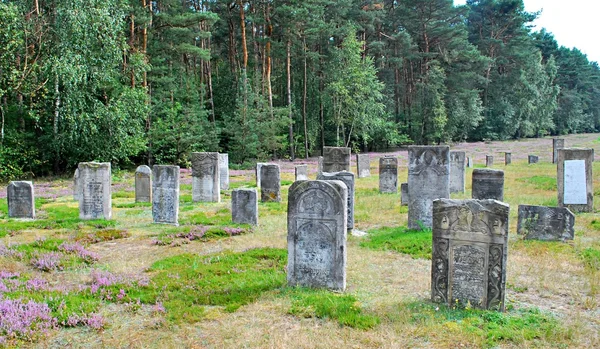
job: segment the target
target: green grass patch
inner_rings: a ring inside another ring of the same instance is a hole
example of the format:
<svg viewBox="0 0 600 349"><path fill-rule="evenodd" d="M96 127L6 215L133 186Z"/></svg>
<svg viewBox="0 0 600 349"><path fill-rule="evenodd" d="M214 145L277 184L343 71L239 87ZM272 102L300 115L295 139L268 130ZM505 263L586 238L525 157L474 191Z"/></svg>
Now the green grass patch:
<svg viewBox="0 0 600 349"><path fill-rule="evenodd" d="M600 250L593 248L590 247L585 249L581 251L580 255L583 260L585 266L590 269L594 271L600 271Z"/></svg>
<svg viewBox="0 0 600 349"><path fill-rule="evenodd" d="M134 202L132 203L113 203L113 205L112 206L116 208L126 208L124 209L130 208L147 207L151 207L153 203L149 202Z"/></svg>
<svg viewBox="0 0 600 349"><path fill-rule="evenodd" d="M283 214L287 212L287 205L284 204L280 202L259 202L259 206L260 214L276 215Z"/></svg>
<svg viewBox="0 0 600 349"><path fill-rule="evenodd" d="M226 207L215 212L198 211L186 216L181 219L181 224L186 225L229 225L233 224L231 220L231 212Z"/></svg>
<svg viewBox="0 0 600 349"><path fill-rule="evenodd" d="M76 232L75 236L73 238L74 240L82 243L89 244L97 243L105 241L110 241L125 238L130 236L131 234L125 230L117 229L104 229L99 231L88 232L80 230Z"/></svg>
<svg viewBox="0 0 600 349"><path fill-rule="evenodd" d="M596 230L600 230L600 220L597 220L595 219L591 221L590 226Z"/></svg>
<svg viewBox="0 0 600 349"><path fill-rule="evenodd" d="M431 259L432 249L432 234L431 230L424 230L420 231L410 230L404 227L397 227L393 228L387 227L382 228L370 231L367 238L359 244L360 246L375 250L390 250L409 255L415 258Z"/></svg>
<svg viewBox="0 0 600 349"><path fill-rule="evenodd" d="M530 184L537 189L544 190L553 191L557 191L557 181L556 177L546 176L534 176L530 177L516 179L521 182Z"/></svg>
<svg viewBox="0 0 600 349"><path fill-rule="evenodd" d="M281 184L282 188L284 186L289 186L294 183L294 181L286 180L281 180Z"/></svg>
<svg viewBox="0 0 600 349"><path fill-rule="evenodd" d="M135 198L135 193L134 191L130 191L120 190L122 191L113 192L111 196L112 199L123 198Z"/></svg>

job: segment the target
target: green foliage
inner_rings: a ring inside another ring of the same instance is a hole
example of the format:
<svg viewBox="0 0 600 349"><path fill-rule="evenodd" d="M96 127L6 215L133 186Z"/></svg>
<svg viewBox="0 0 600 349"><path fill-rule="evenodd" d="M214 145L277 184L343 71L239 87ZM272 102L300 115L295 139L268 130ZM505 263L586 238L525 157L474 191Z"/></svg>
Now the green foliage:
<svg viewBox="0 0 600 349"><path fill-rule="evenodd" d="M584 262L584 265L588 268L595 271L600 271L600 249L598 249L590 247L585 249L581 251L580 255Z"/></svg>
<svg viewBox="0 0 600 349"><path fill-rule="evenodd" d="M415 258L431 259L432 249L432 234L431 230L427 230L419 231L409 230L404 227L400 227L392 228L386 227L370 231L368 237L360 243L361 246L375 250L390 250L409 255Z"/></svg>

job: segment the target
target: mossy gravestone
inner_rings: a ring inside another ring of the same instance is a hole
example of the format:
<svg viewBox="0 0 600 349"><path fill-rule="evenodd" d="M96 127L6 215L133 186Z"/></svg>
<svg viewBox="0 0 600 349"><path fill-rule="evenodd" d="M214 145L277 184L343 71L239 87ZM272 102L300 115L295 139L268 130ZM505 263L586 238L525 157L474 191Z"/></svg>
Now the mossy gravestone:
<svg viewBox="0 0 600 349"><path fill-rule="evenodd" d="M79 185L80 189L79 198L79 216L81 220L102 219L111 219L112 214L111 201L111 164L109 163L85 162L87 163L79 163L78 167L79 173Z"/></svg>
<svg viewBox="0 0 600 349"><path fill-rule="evenodd" d="M191 154L192 172L192 200L195 202L220 202L220 182L219 153L215 152L195 152Z"/></svg>
<svg viewBox="0 0 600 349"><path fill-rule="evenodd" d="M258 225L258 198L256 189L252 188L241 188L232 190L232 223Z"/></svg>
<svg viewBox="0 0 600 349"><path fill-rule="evenodd" d="M135 174L135 202L151 202L152 194L152 171L146 164L141 166L137 167Z"/></svg>
<svg viewBox="0 0 600 349"><path fill-rule="evenodd" d="M154 165L152 170L153 176L152 185L153 183L152 214L154 223L160 223L178 225L179 201L179 178L180 170L179 166L161 165Z"/></svg>
<svg viewBox="0 0 600 349"><path fill-rule="evenodd" d="M574 236L574 230L575 216L568 208L524 205L518 205L518 218L517 233L525 239L529 239L549 241L558 241L573 240Z"/></svg>
<svg viewBox="0 0 600 349"><path fill-rule="evenodd" d="M350 161L351 153L350 148L344 147L323 147L323 163L322 172L330 172L350 171Z"/></svg>
<svg viewBox="0 0 600 349"><path fill-rule="evenodd" d="M389 193L396 194L398 190L398 159L395 157L387 156L379 159L379 189L380 193Z"/></svg>
<svg viewBox="0 0 600 349"><path fill-rule="evenodd" d="M281 190L280 169L279 165L275 164L265 164L261 166L260 173L260 179L261 185L260 189L261 193L261 202L281 202Z"/></svg>
<svg viewBox="0 0 600 349"><path fill-rule="evenodd" d="M28 181L13 181L8 184L7 191L8 215L11 218L27 218L31 219L35 218L35 203L34 188L32 182Z"/></svg>

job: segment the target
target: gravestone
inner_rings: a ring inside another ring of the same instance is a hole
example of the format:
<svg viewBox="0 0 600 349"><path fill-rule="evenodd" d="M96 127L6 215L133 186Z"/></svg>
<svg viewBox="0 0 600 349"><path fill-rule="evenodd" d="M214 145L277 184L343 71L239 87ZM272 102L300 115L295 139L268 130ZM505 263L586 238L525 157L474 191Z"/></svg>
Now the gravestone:
<svg viewBox="0 0 600 349"><path fill-rule="evenodd" d="M486 155L486 167L491 167L493 166L493 162L494 160L493 156Z"/></svg>
<svg viewBox="0 0 600 349"><path fill-rule="evenodd" d="M317 180L338 180L342 182L346 185L348 193L347 198L347 207L348 211L347 216L347 229L351 231L354 227L355 188L355 177L353 173L344 171L332 173L324 172L317 175Z"/></svg>
<svg viewBox="0 0 600 349"><path fill-rule="evenodd" d="M335 172L346 171L350 172L350 161L351 153L350 148L344 147L323 147L323 163L322 172Z"/></svg>
<svg viewBox="0 0 600 349"><path fill-rule="evenodd" d="M152 210L153 222L158 223L178 225L179 201L179 180L180 170L179 166L163 165L154 165L152 171L153 178L152 183L153 187Z"/></svg>
<svg viewBox="0 0 600 349"><path fill-rule="evenodd" d="M135 174L135 202L152 202L152 173L151 168L145 165L137 167Z"/></svg>
<svg viewBox="0 0 600 349"><path fill-rule="evenodd" d="M256 175L256 183L257 189L261 189L260 176L261 169L263 165L268 164L266 163L257 163L256 166L255 177Z"/></svg>
<svg viewBox="0 0 600 349"><path fill-rule="evenodd" d="M295 179L296 181L303 180L308 180L308 165L298 165L296 166L295 167Z"/></svg>
<svg viewBox="0 0 600 349"><path fill-rule="evenodd" d="M379 159L379 189L380 193L391 193L396 194L398 190L398 159L395 157L387 156Z"/></svg>
<svg viewBox="0 0 600 349"><path fill-rule="evenodd" d="M363 178L371 176L370 171L370 156L367 154L357 154L356 157L358 178Z"/></svg>
<svg viewBox="0 0 600 349"><path fill-rule="evenodd" d="M409 201L408 208L408 229L432 228L432 206L433 200L440 198L449 198L450 194L449 189L449 173L450 171L449 146L408 146L408 153L409 158L408 171L408 194Z"/></svg>
<svg viewBox="0 0 600 349"><path fill-rule="evenodd" d="M220 185L220 189L223 190L228 190L229 188L229 163L228 154L226 153L219 153L219 165Z"/></svg>
<svg viewBox="0 0 600 349"><path fill-rule="evenodd" d="M509 152L505 152L505 165L507 165L511 164L511 153Z"/></svg>
<svg viewBox="0 0 600 349"><path fill-rule="evenodd" d="M111 219L112 214L111 201L111 163L84 162L78 164L79 176L79 185L80 189L79 198L79 216L81 220L100 219Z"/></svg>
<svg viewBox="0 0 600 349"><path fill-rule="evenodd" d="M344 183L340 181L300 181L293 183L289 190L288 205L288 253L287 276L288 285L317 288L325 288L341 291L345 290L346 284L346 274L347 252L346 244L347 236L347 198L348 192Z"/></svg>
<svg viewBox="0 0 600 349"><path fill-rule="evenodd" d="M80 179L79 170L78 167L75 171L73 179L73 198L75 201L79 201L80 191L81 193L80 183Z"/></svg>
<svg viewBox="0 0 600 349"><path fill-rule="evenodd" d="M260 171L261 193L261 202L281 202L280 188L281 190L280 177L280 169L279 165L275 164L267 163L269 164L263 164Z"/></svg>
<svg viewBox="0 0 600 349"><path fill-rule="evenodd" d="M241 188L232 190L232 219L233 223L243 224L258 225L258 197L256 189L252 188Z"/></svg>
<svg viewBox="0 0 600 349"><path fill-rule="evenodd" d="M518 205L518 217L517 234L524 235L524 239L531 239L549 241L558 241L573 240L574 236L574 228L575 216L568 208L562 207L550 207L540 206Z"/></svg>
<svg viewBox="0 0 600 349"><path fill-rule="evenodd" d="M220 168L219 153L215 152L191 152L192 174L192 198L193 202L220 202Z"/></svg>
<svg viewBox="0 0 600 349"><path fill-rule="evenodd" d="M483 169L474 169L472 175L472 198L481 200L486 199L495 199L493 200L503 201L504 173L502 170Z"/></svg>
<svg viewBox="0 0 600 349"><path fill-rule="evenodd" d="M323 156L319 156L318 159L318 166L317 173L322 173L323 171L323 163L324 159Z"/></svg>
<svg viewBox="0 0 600 349"><path fill-rule="evenodd" d="M401 206L408 206L409 202L408 193L408 183L401 183L401 187L400 185L401 191Z"/></svg>
<svg viewBox="0 0 600 349"><path fill-rule="evenodd" d="M530 164L534 164L539 162L539 157L535 155L528 155L528 163Z"/></svg>
<svg viewBox="0 0 600 349"><path fill-rule="evenodd" d="M564 148L564 139L557 138L553 138L553 163L557 163L558 159L558 150Z"/></svg>
<svg viewBox="0 0 600 349"><path fill-rule="evenodd" d="M467 167L469 168L473 168L473 158L471 157L467 157Z"/></svg>
<svg viewBox="0 0 600 349"><path fill-rule="evenodd" d="M465 172L466 166L465 162L466 154L464 151L450 151L450 193L465 193Z"/></svg>
<svg viewBox="0 0 600 349"><path fill-rule="evenodd" d="M35 219L35 203L34 188L31 181L11 181L7 188L8 218L24 218Z"/></svg>
<svg viewBox="0 0 600 349"><path fill-rule="evenodd" d="M592 171L593 149L562 148L558 150L557 182L558 192L558 203L559 207L567 207L573 212L593 212L593 180Z"/></svg>
<svg viewBox="0 0 600 349"><path fill-rule="evenodd" d="M464 306L468 305L479 308L504 311L508 234L509 205L495 200L458 200L441 199L433 201L433 239L431 285L431 293L432 301L446 304L452 307L459 305Z"/></svg>

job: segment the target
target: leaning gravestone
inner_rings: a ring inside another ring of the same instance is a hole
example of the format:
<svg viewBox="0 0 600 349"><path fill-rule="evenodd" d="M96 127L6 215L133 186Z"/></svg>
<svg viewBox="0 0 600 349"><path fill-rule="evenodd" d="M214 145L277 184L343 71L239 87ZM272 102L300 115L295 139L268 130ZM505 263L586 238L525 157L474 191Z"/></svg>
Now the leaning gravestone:
<svg viewBox="0 0 600 349"><path fill-rule="evenodd" d="M465 193L465 163L466 153L463 151L450 151L450 193Z"/></svg>
<svg viewBox="0 0 600 349"><path fill-rule="evenodd" d="M344 147L323 147L323 163L322 172L335 172L346 171L350 172L350 159L351 155L350 148Z"/></svg>
<svg viewBox="0 0 600 349"><path fill-rule="evenodd" d="M35 203L34 188L32 182L28 181L11 181L7 188L8 218L24 218L35 219Z"/></svg>
<svg viewBox="0 0 600 349"><path fill-rule="evenodd" d="M558 201L559 207L567 207L574 212L593 212L593 182L592 171L593 149L562 148L558 150L557 182L558 192Z"/></svg>
<svg viewBox="0 0 600 349"><path fill-rule="evenodd" d="M255 177L256 175L256 186L259 190L261 188L260 177L261 170L262 166L266 164L267 163L257 163L256 166Z"/></svg>
<svg viewBox="0 0 600 349"><path fill-rule="evenodd" d="M553 163L557 163L558 159L558 150L564 148L564 139L557 138L553 138Z"/></svg>
<svg viewBox="0 0 600 349"><path fill-rule="evenodd" d="M80 192L81 192L80 184L80 180L79 169L76 169L74 174L73 181L73 198L75 201L79 201Z"/></svg>
<svg viewBox="0 0 600 349"><path fill-rule="evenodd" d="M280 189L281 191L280 174L280 168L278 164L263 164L260 171L261 193L261 202L280 202L281 200Z"/></svg>
<svg viewBox="0 0 600 349"><path fill-rule="evenodd" d="M409 202L408 195L408 183L401 183L400 189L401 193L401 206L408 206Z"/></svg>
<svg viewBox="0 0 600 349"><path fill-rule="evenodd" d="M140 165L142 166L137 167L135 174L135 202L152 202L152 173L151 168L145 165Z"/></svg>
<svg viewBox="0 0 600 349"><path fill-rule="evenodd" d="M112 214L111 201L111 163L83 162L78 165L80 186L79 205L79 216L81 220L100 219L111 219Z"/></svg>
<svg viewBox="0 0 600 349"><path fill-rule="evenodd" d="M252 188L251 189L243 188L232 190L232 219L233 223L243 224L258 225L258 197L256 189Z"/></svg>
<svg viewBox="0 0 600 349"><path fill-rule="evenodd" d="M432 301L446 304L450 306L467 305L479 308L504 311L508 234L509 205L495 200L458 200L441 199L433 201L433 239L431 285L431 293Z"/></svg>
<svg viewBox="0 0 600 349"><path fill-rule="evenodd" d="M486 167L492 167L493 165L494 160L493 156L486 155Z"/></svg>
<svg viewBox="0 0 600 349"><path fill-rule="evenodd" d="M298 165L296 166L295 167L295 179L296 181L303 180L308 180L308 165Z"/></svg>
<svg viewBox="0 0 600 349"><path fill-rule="evenodd" d="M370 158L368 154L357 154L356 157L358 178L363 178L371 176L370 171Z"/></svg>
<svg viewBox="0 0 600 349"><path fill-rule="evenodd" d="M387 156L379 159L379 189L380 193L391 193L396 194L398 190L398 159L395 157Z"/></svg>
<svg viewBox="0 0 600 349"><path fill-rule="evenodd" d="M449 146L408 146L409 161L408 168L408 193L409 191L408 229L432 228L432 201L439 198L449 198L450 194L449 189Z"/></svg>
<svg viewBox="0 0 600 349"><path fill-rule="evenodd" d="M486 199L492 199L500 201L503 201L504 173L502 170L481 169L475 169L472 174L472 198L481 200Z"/></svg>
<svg viewBox="0 0 600 349"><path fill-rule="evenodd" d="M192 198L193 202L220 202L220 174L219 153L215 152L191 152L192 174Z"/></svg>
<svg viewBox="0 0 600 349"><path fill-rule="evenodd" d="M524 235L524 239L531 239L549 241L558 241L573 240L574 236L574 228L575 216L568 208L560 207L554 207L519 205L518 210L518 217L517 234Z"/></svg>
<svg viewBox="0 0 600 349"><path fill-rule="evenodd" d="M300 181L293 183L289 190L288 205L288 253L287 276L288 285L317 288L325 288L342 291L346 288L347 238L347 189L344 183L340 181L318 181Z"/></svg>
<svg viewBox="0 0 600 349"><path fill-rule="evenodd" d="M229 163L228 154L226 153L219 153L219 163L220 185L220 189L224 190L228 190L229 188Z"/></svg>
<svg viewBox="0 0 600 349"><path fill-rule="evenodd" d="M179 178L180 170L179 166L161 165L154 165L152 170L153 174L153 181L152 214L154 223L161 223L178 225L179 201Z"/></svg>
<svg viewBox="0 0 600 349"><path fill-rule="evenodd" d="M528 155L528 163L530 164L534 164L539 162L539 157L535 155Z"/></svg>
<svg viewBox="0 0 600 349"><path fill-rule="evenodd" d="M507 165L511 164L511 153L509 152L505 152L505 165Z"/></svg>
<svg viewBox="0 0 600 349"><path fill-rule="evenodd" d="M347 200L348 200L347 205L348 212L347 217L347 229L351 231L354 227L354 220L355 186L355 177L353 173L344 171L332 173L324 172L317 175L317 180L338 180L342 182L346 185L348 191Z"/></svg>

